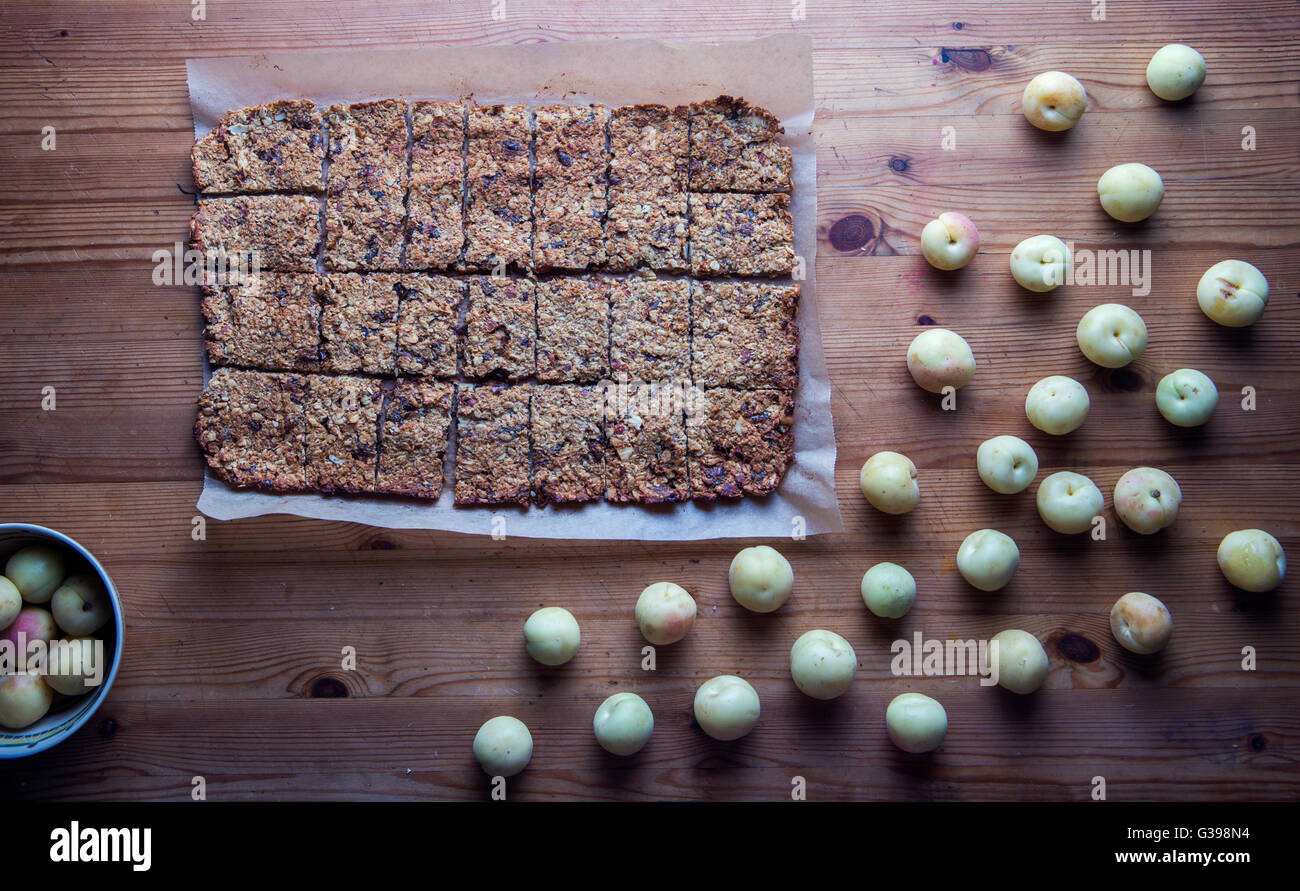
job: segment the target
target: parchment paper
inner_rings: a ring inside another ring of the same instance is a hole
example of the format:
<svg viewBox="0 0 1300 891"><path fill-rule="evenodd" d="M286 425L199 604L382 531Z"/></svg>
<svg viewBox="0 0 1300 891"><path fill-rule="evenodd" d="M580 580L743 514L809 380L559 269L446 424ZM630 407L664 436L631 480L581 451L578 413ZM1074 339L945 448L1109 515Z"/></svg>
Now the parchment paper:
<svg viewBox="0 0 1300 891"><path fill-rule="evenodd" d="M187 60L188 81L196 138L209 131L226 111L284 98L305 97L322 104L382 98L435 99L472 98L480 103L679 104L724 94L743 97L780 117L793 155L795 249L806 267L798 319L801 330L800 369L794 428L796 458L776 493L761 499L648 507L594 503L570 507L454 507L448 490L434 503L383 497L328 497L311 494L279 495L231 489L208 472L197 509L219 521L274 513L355 522L386 528L422 528L562 539L687 540L733 537L789 537L792 533L819 534L843 530L834 488L835 442L814 275L816 247L816 162L812 128L814 109L810 40L799 35L779 35L746 42L718 45L637 40L497 46L287 53L238 58Z"/></svg>

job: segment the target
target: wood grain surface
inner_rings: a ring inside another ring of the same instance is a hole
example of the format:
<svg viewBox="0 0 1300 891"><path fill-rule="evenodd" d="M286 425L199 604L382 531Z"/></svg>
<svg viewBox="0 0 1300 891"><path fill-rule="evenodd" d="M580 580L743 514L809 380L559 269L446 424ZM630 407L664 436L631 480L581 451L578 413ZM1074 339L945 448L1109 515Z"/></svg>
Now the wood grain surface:
<svg viewBox="0 0 1300 891"><path fill-rule="evenodd" d="M509 786L510 799L789 799L794 777L806 778L809 799L1087 799L1100 775L1112 800L1300 798L1300 619L1294 578L1267 597L1232 590L1215 566L1216 542L1232 528L1263 526L1300 557L1300 359L1300 9L1293 0L1106 2L1103 21L1084 0L985 3L808 1L801 20L786 0L728 4L506 0L500 21L491 2L207 0L204 22L184 3L2 2L0 15L0 520L42 523L74 536L103 560L124 595L127 627L123 666L107 703L75 738L39 756L0 765L0 798L189 800L194 776L205 777L208 799L485 798L490 790L469 749L477 725L494 714L513 713L533 728L535 759ZM206 541L191 539L202 463L189 433L201 377L197 291L152 285L150 254L183 238L192 208L185 58L290 50L652 37L727 41L794 29L814 39L819 162L819 284L835 414L844 534L777 543L797 573L794 598L776 615L748 615L729 598L725 574L739 543L549 542L370 528L279 517L207 525ZM1057 536L1038 520L1031 494L995 496L974 473L977 443L1004 432L1031 440L1045 473L1067 468L1089 474L1107 494L1108 539ZM895 638L983 638L1013 626L1038 635L1052 660L1046 687L1030 698L980 687L974 678L895 678L888 667ZM1045 230L1092 249L1150 249L1151 293L1134 297L1127 286L1072 286L1042 298L1017 289L1005 256L1019 239ZM980 369L952 412L912 384L902 360L909 340L926 324L949 325L971 341ZM1273 285L1269 310L1251 330L1220 329L1197 311L1194 285L1208 265L1231 256L1257 264ZM790 682L787 651L799 633L822 626L847 636L860 657L855 687L832 704L805 699ZM1177 525L1151 538L1129 534L1110 511L1110 489L1128 467L1156 464L1179 479L1185 498ZM1114 301L1138 308L1151 330L1149 351L1129 368L1110 372L1087 363L1073 342L1074 323L1093 304ZM653 580L676 580L697 595L701 618L682 644L660 649L657 672L642 672L632 603ZM759 728L735 744L711 741L692 722L693 689L718 672L747 676L763 698ZM1020 91L1033 74L1056 67L1077 75L1091 96L1083 123L1063 138L1035 132L1018 113ZM1145 161L1163 172L1168 198L1147 224L1118 225L1099 209L1094 182L1109 165ZM1177 630L1162 657L1138 658L1119 648L1108 631L1108 607L1127 590L1147 590L1170 605ZM860 463L883 447L907 453L920 467L921 507L902 519L873 512L856 489ZM1047 373L1076 376L1094 396L1086 426L1059 440L1034 432L1022 414L1025 390ZM939 697L951 718L945 745L931 756L902 755L889 743L882 718L889 699L909 689ZM1022 567L998 594L977 593L955 573L955 549L966 533L991 525L1020 542ZM590 732L595 706L621 689L643 694L657 715L652 743L630 760L605 755ZM1199 367L1218 382L1223 401L1207 428L1179 431L1154 411L1155 382L1177 367ZM522 620L541 604L567 606L582 622L583 649L568 667L542 670L522 652ZM935 273L919 256L918 231L944 209L970 214L983 234L982 254L960 274ZM1163 104L1144 85L1146 59L1167 41L1196 45L1208 59L1209 81L1191 102ZM905 564L919 582L918 605L900 622L876 621L857 594L862 572L881 559ZM57 150L41 151L41 127L57 128ZM57 410L40 410L45 386L57 388ZM1246 646L1258 652L1258 670L1241 669ZM1255 388L1256 410L1242 410L1242 388ZM340 667L347 646L357 649L356 671Z"/></svg>

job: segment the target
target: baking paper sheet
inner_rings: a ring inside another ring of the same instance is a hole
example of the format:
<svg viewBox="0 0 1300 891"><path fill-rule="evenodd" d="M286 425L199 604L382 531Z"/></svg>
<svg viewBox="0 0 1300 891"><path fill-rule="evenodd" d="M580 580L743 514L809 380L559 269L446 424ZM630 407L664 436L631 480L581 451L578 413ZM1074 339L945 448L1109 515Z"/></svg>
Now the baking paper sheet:
<svg viewBox="0 0 1300 891"><path fill-rule="evenodd" d="M602 103L609 106L643 103L681 104L728 93L766 108L781 119L793 155L795 250L806 266L798 320L801 329L800 380L796 397L794 462L776 493L763 499L647 507L599 502L569 507L455 507L449 489L434 503L383 497L329 497L311 494L280 495L231 489L207 472L198 510L219 521L274 513L353 522L388 528L421 528L560 539L671 540L812 535L843 530L834 487L835 443L814 276L816 245L816 159L812 130L814 107L810 40L799 35L779 35L746 42L717 45L636 40L496 46L286 53L248 57L187 60L188 84L197 138L210 130L226 111L284 98L307 97L322 105L391 97L414 99L472 98L482 104Z"/></svg>

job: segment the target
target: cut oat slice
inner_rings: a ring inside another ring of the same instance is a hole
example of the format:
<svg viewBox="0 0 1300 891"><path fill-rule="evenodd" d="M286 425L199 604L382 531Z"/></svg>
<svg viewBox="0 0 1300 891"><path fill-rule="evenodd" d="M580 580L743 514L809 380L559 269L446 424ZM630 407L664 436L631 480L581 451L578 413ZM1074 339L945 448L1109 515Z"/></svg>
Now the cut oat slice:
<svg viewBox="0 0 1300 891"><path fill-rule="evenodd" d="M725 282L703 281L695 284L692 295L692 378L699 387L769 388L794 390L798 382L798 327L795 320L800 293L799 286L761 282Z"/></svg>
<svg viewBox="0 0 1300 891"><path fill-rule="evenodd" d="M536 503L564 503L593 501L601 498L605 490L603 429L604 417L604 391L598 387L540 385L533 387L531 414L533 486Z"/></svg>
<svg viewBox="0 0 1300 891"><path fill-rule="evenodd" d="M222 262L250 273L257 271L314 271L316 253L321 239L320 204L316 198L296 195L259 195L205 199L200 201L191 221L191 247L201 252L210 267Z"/></svg>
<svg viewBox="0 0 1300 891"><path fill-rule="evenodd" d="M311 487L325 493L370 493L375 491L378 427L383 400L383 386L381 381L365 377L310 375L308 408L306 416L306 469Z"/></svg>
<svg viewBox="0 0 1300 891"><path fill-rule="evenodd" d="M401 277L398 283L400 298L397 325L397 370L403 375L451 378L457 374L457 327L459 323L459 310L467 290L465 280L448 276L408 274Z"/></svg>
<svg viewBox="0 0 1300 891"><path fill-rule="evenodd" d="M531 492L530 480L529 409L531 385L509 386L504 384L481 386L463 385L457 387L457 425L455 503L463 505L516 503L528 504Z"/></svg>
<svg viewBox="0 0 1300 891"><path fill-rule="evenodd" d="M689 313L690 291L688 281L650 278L635 276L612 286L611 301L611 369L613 377L637 381L670 381L679 383L690 380Z"/></svg>
<svg viewBox="0 0 1300 891"><path fill-rule="evenodd" d="M378 461L376 492L437 500L443 487L445 458L448 446L454 385L425 379L402 379L397 381L388 400L383 420L383 433Z"/></svg>
<svg viewBox="0 0 1300 891"><path fill-rule="evenodd" d="M690 201L689 247L691 271L695 276L712 277L729 275L746 276L790 276L794 267L793 223L789 208L789 196L785 194L758 195L714 193L692 195Z"/></svg>
<svg viewBox="0 0 1300 891"><path fill-rule="evenodd" d="M603 106L543 106L535 110L535 167L533 175L533 252L535 268L579 271L602 266L605 258L602 224L607 208L605 183L608 163L605 132L608 113Z"/></svg>
<svg viewBox="0 0 1300 891"><path fill-rule="evenodd" d="M644 268L661 272L683 272L687 270L686 248L688 232L687 213L687 198L682 194L611 200L606 217L604 231L607 270L615 272L626 272Z"/></svg>
<svg viewBox="0 0 1300 891"><path fill-rule="evenodd" d="M602 105L579 106L550 105L534 108L535 136L534 187L544 187L559 181L579 182L586 184L597 182L603 186L608 163L606 147L606 128L610 112Z"/></svg>
<svg viewBox="0 0 1300 891"><path fill-rule="evenodd" d="M323 287L321 277L313 273L279 273L271 272L243 278L236 283L203 286L202 308L206 323L204 335L208 361L215 366L233 366L265 370L314 371L321 367L320 340L320 321Z"/></svg>
<svg viewBox="0 0 1300 891"><path fill-rule="evenodd" d="M283 492L301 491L311 487L304 467L304 448L306 421L307 381L305 376L221 368L215 372L199 397L195 433L196 439L215 475L229 485Z"/></svg>
<svg viewBox="0 0 1300 891"><path fill-rule="evenodd" d="M398 286L402 276L391 274L334 273L327 275L321 329L324 370L334 373L393 374L396 364L399 293Z"/></svg>
<svg viewBox="0 0 1300 891"><path fill-rule="evenodd" d="M466 315L461 368L466 377L477 379L494 377L513 381L533 376L536 371L536 313L535 288L531 280L499 276L474 276L468 280L468 306Z"/></svg>
<svg viewBox="0 0 1300 891"><path fill-rule="evenodd" d="M531 269L532 245L532 227L529 153L531 138L527 109L523 106L470 106L467 115L466 194L465 215L466 242L464 264L472 269L505 271L509 267Z"/></svg>
<svg viewBox="0 0 1300 891"><path fill-rule="evenodd" d="M407 202L406 269L449 269L458 265L464 246L463 184L465 168L464 148L466 109L462 102L416 102L412 111L412 143L410 181Z"/></svg>
<svg viewBox="0 0 1300 891"><path fill-rule="evenodd" d="M325 115L329 136L330 164L326 186L325 214L326 240L324 257L326 269L343 271L399 270L405 230L405 199L407 188L407 146L406 103L402 100L383 101L331 106Z"/></svg>
<svg viewBox="0 0 1300 891"><path fill-rule="evenodd" d="M537 285L537 377L543 381L558 383L594 383L609 377L609 305L612 280L599 277L566 277L539 281Z"/></svg>
<svg viewBox="0 0 1300 891"><path fill-rule="evenodd" d="M777 135L784 132L778 120L766 110L749 104L742 99L721 96L716 99L691 105L690 115L690 157L689 168L690 190L701 192L791 192L792 158L790 149L776 142Z"/></svg>
<svg viewBox="0 0 1300 891"><path fill-rule="evenodd" d="M605 464L606 483L605 498L612 502L645 504L683 501L689 497L687 470L687 442L684 418L684 398L681 389L653 384L630 384L606 393L605 424L606 441Z"/></svg>
<svg viewBox="0 0 1300 891"><path fill-rule="evenodd" d="M285 100L227 112L214 128L194 143L191 154L194 181L201 193L319 192L323 189L322 167L325 155L325 143L322 116L310 100Z"/></svg>
<svg viewBox="0 0 1300 891"><path fill-rule="evenodd" d="M777 390L753 390L707 389L697 413L688 414L687 433L690 445L690 474L692 497L701 500L767 495L776 489L793 460L794 453L793 422L793 398L791 393Z"/></svg>
<svg viewBox="0 0 1300 891"><path fill-rule="evenodd" d="M685 107L671 108L661 105L636 105L617 108L610 113L609 134L610 139L609 194L611 205L619 203L637 203L643 199L674 196L680 197L687 187L688 139L688 113Z"/></svg>

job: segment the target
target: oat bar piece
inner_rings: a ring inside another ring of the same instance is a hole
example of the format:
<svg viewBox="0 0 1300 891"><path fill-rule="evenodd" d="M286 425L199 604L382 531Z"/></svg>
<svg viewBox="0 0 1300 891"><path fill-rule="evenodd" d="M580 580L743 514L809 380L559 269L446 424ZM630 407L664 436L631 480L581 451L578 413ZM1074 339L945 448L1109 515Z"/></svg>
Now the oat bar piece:
<svg viewBox="0 0 1300 891"><path fill-rule="evenodd" d="M686 195L646 195L640 198L627 197L617 201L611 197L605 223L606 269L616 272L632 271L641 268L665 272L684 272L687 268L686 251L688 228Z"/></svg>
<svg viewBox="0 0 1300 891"><path fill-rule="evenodd" d="M604 391L598 387L539 385L532 388L531 422L533 486L535 500L538 504L580 502L599 500L604 492L604 445L603 441Z"/></svg>
<svg viewBox="0 0 1300 891"><path fill-rule="evenodd" d="M535 167L533 179L533 251L535 268L539 270L556 269L579 271L604 265L605 253L602 225L606 210L605 186L608 163L605 132L608 114L604 106L544 106L535 109Z"/></svg>
<svg viewBox="0 0 1300 891"><path fill-rule="evenodd" d="M784 194L759 195L714 193L692 195L690 201L689 247L691 271L695 276L710 277L730 275L745 276L790 276L794 266L793 225L789 207L789 196Z"/></svg>
<svg viewBox="0 0 1300 891"><path fill-rule="evenodd" d="M408 274L401 277L397 284L400 300L397 323L397 371L403 375L453 378L457 371L457 327L459 323L459 310L467 289L464 279L435 275Z"/></svg>
<svg viewBox="0 0 1300 891"><path fill-rule="evenodd" d="M392 99L375 102L331 106L326 114L330 154L325 206L326 243L324 257L327 270L395 270L400 268L405 226L405 201L407 186L407 147L406 102Z"/></svg>
<svg viewBox="0 0 1300 891"><path fill-rule="evenodd" d="M681 382L690 380L689 319L690 288L688 281L650 278L635 276L611 287L611 375L635 381L666 381Z"/></svg>
<svg viewBox="0 0 1300 891"><path fill-rule="evenodd" d="M407 206L405 265L407 269L449 269L458 265L463 251L465 238L463 208L465 117L467 113L463 102L416 102L412 111L412 144L410 178Z"/></svg>
<svg viewBox="0 0 1300 891"><path fill-rule="evenodd" d="M691 340L693 381L700 387L732 387L742 389L772 388L792 391L798 384L798 328L795 320L800 292L800 287L759 281L731 282L703 281L695 284L692 294L692 336Z"/></svg>
<svg viewBox="0 0 1300 891"><path fill-rule="evenodd" d="M307 100L285 100L227 112L213 129L194 142L191 154L194 179L200 193L320 192L323 188L322 166L326 154L322 117L312 102Z"/></svg>
<svg viewBox="0 0 1300 891"><path fill-rule="evenodd" d="M609 134L610 138L609 195L611 205L651 197L681 196L687 189L688 134L686 107L671 108L661 105L637 105L617 108L610 113Z"/></svg>
<svg viewBox="0 0 1300 891"><path fill-rule="evenodd" d="M530 499L530 480L529 409L531 385L510 386L503 384L477 386L461 384L457 388L457 441L455 459L455 503L464 505L483 504L528 503Z"/></svg>
<svg viewBox="0 0 1300 891"><path fill-rule="evenodd" d="M376 492L437 500L443 487L445 458L447 453L454 385L426 379L402 379L397 381L385 407L377 470Z"/></svg>
<svg viewBox="0 0 1300 891"><path fill-rule="evenodd" d="M500 276L476 276L469 279L467 308L461 367L466 377L477 379L495 377L513 381L533 376L536 371L536 309L534 285L530 280Z"/></svg>
<svg viewBox="0 0 1300 891"><path fill-rule="evenodd" d="M228 264L249 271L314 271L316 254L321 238L320 205L317 199L307 196L260 195L207 199L200 201L191 221L191 247L201 252L210 264L223 256Z"/></svg>
<svg viewBox="0 0 1300 891"><path fill-rule="evenodd" d="M375 491L378 428L384 393L382 382L371 378L348 376L309 375L309 397L306 416L306 467L308 481L312 488L325 493L369 493Z"/></svg>
<svg viewBox="0 0 1300 891"><path fill-rule="evenodd" d="M593 383L609 377L609 305L612 283L611 279L598 277L566 277L539 281L537 285L537 378L547 382Z"/></svg>
<svg viewBox="0 0 1300 891"><path fill-rule="evenodd" d="M224 365L267 370L314 371L321 367L320 323L323 286L321 277L313 273L281 273L271 272L242 278L231 284L208 284L203 287L202 309L206 323L204 335L208 361L215 366Z"/></svg>
<svg viewBox="0 0 1300 891"><path fill-rule="evenodd" d="M605 414L606 449L605 453L606 499L613 502L646 504L683 501L689 497L686 436L683 393L678 387L636 383L607 390Z"/></svg>
<svg viewBox="0 0 1300 891"><path fill-rule="evenodd" d="M690 449L690 475L692 496L700 501L766 495L775 490L793 460L793 397L788 391L709 389L704 391L702 409L687 426Z"/></svg>
<svg viewBox="0 0 1300 891"><path fill-rule="evenodd" d="M777 119L767 110L753 106L741 99L721 96L714 100L692 104L690 111L690 190L701 192L790 192L792 187L792 156L789 148L776 142L776 136L784 131Z"/></svg>
<svg viewBox="0 0 1300 891"><path fill-rule="evenodd" d="M466 237L464 264L473 269L502 271L511 266L521 269L531 268L532 228L530 181L530 135L528 114L524 106L471 106L467 114L467 129L465 229Z"/></svg>
<svg viewBox="0 0 1300 891"><path fill-rule="evenodd" d="M283 492L299 491L310 488L304 465L305 407L307 396L307 379L302 375L223 369L215 371L199 398L195 432L196 439L215 475L229 485Z"/></svg>
<svg viewBox="0 0 1300 891"><path fill-rule="evenodd" d="M400 276L392 274L335 273L327 275L321 322L322 350L324 370L334 373L392 374L395 369L397 346L397 324Z"/></svg>

